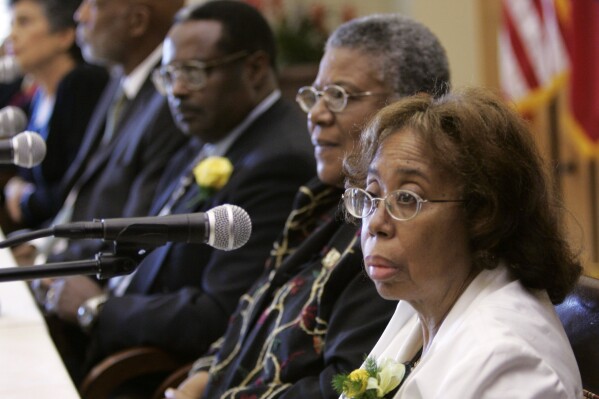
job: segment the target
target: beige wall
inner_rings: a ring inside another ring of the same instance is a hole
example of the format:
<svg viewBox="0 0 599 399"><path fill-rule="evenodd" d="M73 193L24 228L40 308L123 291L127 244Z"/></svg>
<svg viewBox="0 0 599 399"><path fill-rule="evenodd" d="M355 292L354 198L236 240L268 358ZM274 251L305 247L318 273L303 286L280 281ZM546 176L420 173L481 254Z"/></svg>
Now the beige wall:
<svg viewBox="0 0 599 399"><path fill-rule="evenodd" d="M331 9L339 8L346 4L352 4L360 15L379 12L399 12L409 15L428 26L440 39L447 50L452 72L454 86L482 84L483 80L480 51L481 47L479 29L480 14L477 5L477 0L368 0L320 0L322 4ZM316 0L295 0L295 3L300 2L311 4ZM286 3L293 4L294 0L286 0Z"/></svg>
<svg viewBox="0 0 599 399"><path fill-rule="evenodd" d="M330 9L338 9L345 4L352 4L360 15L378 12L400 12L410 15L429 26L441 39L448 52L452 69L454 85L459 86L466 84L472 84L483 83L480 74L481 68L478 63L477 54L476 14L475 5L476 0L368 0L321 0L320 2ZM3 9L7 0L0 0L0 40L7 34L9 24L7 12ZM299 3L312 4L317 0L285 0L286 5ZM188 3L198 3L202 0L187 0Z"/></svg>
<svg viewBox="0 0 599 399"><path fill-rule="evenodd" d="M483 80L481 75L482 69L479 64L481 60L479 53L480 43L479 44L478 22L479 14L474 0L397 0L398 9L403 9L414 18L428 26L440 39L447 51L450 63L453 85L456 87L460 86L482 84Z"/></svg>
<svg viewBox="0 0 599 399"><path fill-rule="evenodd" d="M382 12L399 12L409 15L428 26L440 39L447 50L453 77L454 87L484 83L483 68L480 64L483 58L480 54L482 47L480 39L480 13L477 7L478 0L370 0L285 0L285 4L292 6L299 3L304 4L311 4L318 2L331 10L340 9L343 5L352 4L360 15Z"/></svg>

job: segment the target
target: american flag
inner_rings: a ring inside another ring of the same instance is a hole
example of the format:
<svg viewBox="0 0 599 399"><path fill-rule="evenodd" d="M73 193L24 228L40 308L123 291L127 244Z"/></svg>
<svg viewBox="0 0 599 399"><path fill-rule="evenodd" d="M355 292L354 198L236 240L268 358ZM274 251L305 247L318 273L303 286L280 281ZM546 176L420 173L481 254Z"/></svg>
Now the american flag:
<svg viewBox="0 0 599 399"><path fill-rule="evenodd" d="M499 34L500 68L500 76L501 88L505 96L515 102L521 110L528 111L542 104L556 89L558 85L563 84L567 72L569 68L569 62L564 41L553 0L501 0L502 22Z"/></svg>
<svg viewBox="0 0 599 399"><path fill-rule="evenodd" d="M599 155L599 0L501 0L502 20L499 33L499 50L501 90L506 97L514 102L519 110L525 113L531 112L545 105L559 89L565 88L568 94L568 107L561 119L566 130L580 146L583 152L587 154Z"/></svg>

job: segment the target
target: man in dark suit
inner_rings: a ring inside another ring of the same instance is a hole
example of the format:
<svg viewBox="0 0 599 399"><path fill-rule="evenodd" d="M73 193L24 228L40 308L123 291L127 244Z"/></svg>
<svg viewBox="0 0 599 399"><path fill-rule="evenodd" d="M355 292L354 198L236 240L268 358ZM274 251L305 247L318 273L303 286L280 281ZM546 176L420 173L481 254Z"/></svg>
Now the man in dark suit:
<svg viewBox="0 0 599 399"><path fill-rule="evenodd" d="M95 218L148 215L160 176L169 160L188 140L174 123L165 98L155 88L151 79L152 71L159 65L162 54L162 42L172 23L173 17L183 4L183 0L109 0L97 1L84 0L75 14L78 41L85 59L111 67L113 74L92 115L78 154L63 180L67 195L64 205L52 224L74 221L89 221ZM84 275L71 278L50 280L42 282L39 296L50 314L57 313L61 319L75 320L66 316L57 301L78 301L79 295L93 295L97 293L96 282ZM79 378L80 349L72 349L80 341L84 347L86 339L80 337L79 327L48 317L51 332L75 380ZM74 240L66 243L66 249L61 247L65 242L55 243L48 262L89 259L106 245L100 241Z"/></svg>
<svg viewBox="0 0 599 399"><path fill-rule="evenodd" d="M79 311L79 321L91 330L93 359L98 358L123 348L140 345L156 345L179 355L183 359L192 359L204 352L213 341L222 335L239 298L262 271L273 242L283 226L299 186L313 176L315 168L311 145L304 120L296 107L283 101L277 84L275 66L276 53L273 34L264 18L253 7L238 1L213 1L196 8L187 9L179 14L165 41L160 80L167 94L172 114L180 128L193 137L192 142L175 156L164 175L152 210L152 214L204 212L220 204L231 203L244 208L252 219L253 231L248 242L238 250L227 252L215 250L207 245L171 243L156 249L143 260L131 279L112 279L109 292L88 289L77 300L58 302L61 315L72 320ZM190 176L191 169L208 156L232 164L232 173L223 187L206 194Z"/></svg>
<svg viewBox="0 0 599 399"><path fill-rule="evenodd" d="M86 59L112 67L113 75L91 118L79 153L63 179L64 190L68 195L61 211L53 223L59 223L126 216L144 216L148 214L158 181L169 159L187 140L172 120L166 100L155 88L151 79L151 73L161 59L161 44L172 22L173 16L183 4L182 0L165 2L160 0L126 1L108 0L101 3L84 1L75 14L79 42ZM79 241L69 242L65 250L60 244L51 251L50 261L87 259L103 248L101 242Z"/></svg>

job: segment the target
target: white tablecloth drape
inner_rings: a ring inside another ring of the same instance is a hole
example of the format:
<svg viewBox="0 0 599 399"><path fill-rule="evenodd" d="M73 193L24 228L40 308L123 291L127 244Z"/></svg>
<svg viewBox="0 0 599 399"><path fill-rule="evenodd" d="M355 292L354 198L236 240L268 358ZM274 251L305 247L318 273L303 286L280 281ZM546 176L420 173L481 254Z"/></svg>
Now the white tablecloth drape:
<svg viewBox="0 0 599 399"><path fill-rule="evenodd" d="M79 396L48 333L46 325L25 282L16 281L14 282L0 282L0 398L8 399L55 398L66 399L78 399ZM15 267L16 264L9 249L0 249L0 268ZM0 241L4 238L0 231Z"/></svg>

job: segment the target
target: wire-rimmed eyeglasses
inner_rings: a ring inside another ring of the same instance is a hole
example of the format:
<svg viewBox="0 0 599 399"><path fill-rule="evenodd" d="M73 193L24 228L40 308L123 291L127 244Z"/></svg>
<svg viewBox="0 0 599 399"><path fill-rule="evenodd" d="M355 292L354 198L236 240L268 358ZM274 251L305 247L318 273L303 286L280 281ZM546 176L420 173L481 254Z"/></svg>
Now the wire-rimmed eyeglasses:
<svg viewBox="0 0 599 399"><path fill-rule="evenodd" d="M200 90L205 87L208 76L208 70L212 68L225 65L246 57L249 53L246 49L215 60L206 61L192 60L179 63L174 63L162 66L154 70L152 77L154 83L158 90L165 96L171 90L175 81L179 80L188 90Z"/></svg>
<svg viewBox="0 0 599 399"><path fill-rule="evenodd" d="M323 98L327 107L330 111L335 113L343 111L347 105L349 98L360 97L384 94L385 93L376 93L369 91L354 93L348 93L346 89L338 85L327 85L321 91L311 86L305 86L300 88L296 96L296 100L304 112L309 113L321 97Z"/></svg>
<svg viewBox="0 0 599 399"><path fill-rule="evenodd" d="M388 214L394 219L400 221L406 221L415 218L421 209L423 203L441 203L464 202L464 200L429 200L421 198L418 194L408 190L397 190L390 193L383 198L374 197L364 190L359 188L347 188L342 196L344 205L348 213L357 218L362 219L371 216L378 206L378 202L382 201Z"/></svg>

